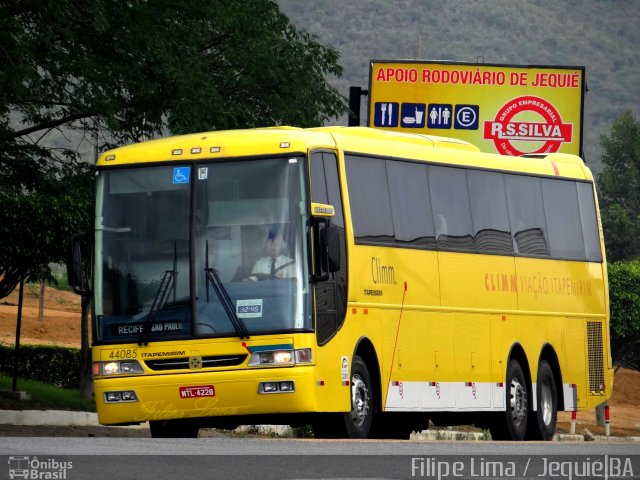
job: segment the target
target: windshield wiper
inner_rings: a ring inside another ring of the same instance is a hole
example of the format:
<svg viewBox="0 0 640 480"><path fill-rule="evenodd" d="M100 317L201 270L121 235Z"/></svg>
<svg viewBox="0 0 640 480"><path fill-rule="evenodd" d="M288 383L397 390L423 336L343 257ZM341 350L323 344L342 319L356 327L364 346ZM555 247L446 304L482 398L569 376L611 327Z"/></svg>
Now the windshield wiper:
<svg viewBox="0 0 640 480"><path fill-rule="evenodd" d="M167 302L171 291L175 289L176 270L167 270L162 274L160 284L156 292L150 308L138 337L138 346L148 345L152 328L153 322L157 316L157 314Z"/></svg>
<svg viewBox="0 0 640 480"><path fill-rule="evenodd" d="M249 334L242 320L237 316L231 300L226 289L219 278L219 273L216 269L206 267L205 271L208 282L211 284L219 299L222 306L225 311L238 335L242 339L249 339Z"/></svg>
<svg viewBox="0 0 640 480"><path fill-rule="evenodd" d="M208 285L211 284L219 299L221 304L240 339L250 339L249 334L244 323L237 315L235 309L226 289L220 279L218 270L209 267L208 252L208 240L206 244L205 260L206 264L204 269L207 281L207 302L209 302Z"/></svg>

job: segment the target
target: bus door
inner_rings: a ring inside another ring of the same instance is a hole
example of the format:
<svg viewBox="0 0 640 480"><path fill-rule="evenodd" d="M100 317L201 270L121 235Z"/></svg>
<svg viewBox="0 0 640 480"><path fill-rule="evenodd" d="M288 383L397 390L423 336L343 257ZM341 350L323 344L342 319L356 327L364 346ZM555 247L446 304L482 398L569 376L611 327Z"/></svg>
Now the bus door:
<svg viewBox="0 0 640 480"><path fill-rule="evenodd" d="M341 258L340 270L331 275L329 280L315 284L316 314L316 331L318 344L322 345L328 342L340 328L345 318L347 298L347 279L346 244L342 203L338 173L337 159L334 152L318 152L310 154L310 167L312 202L333 205L336 214L331 218L331 225L338 228L340 242ZM316 240L319 232L315 232Z"/></svg>

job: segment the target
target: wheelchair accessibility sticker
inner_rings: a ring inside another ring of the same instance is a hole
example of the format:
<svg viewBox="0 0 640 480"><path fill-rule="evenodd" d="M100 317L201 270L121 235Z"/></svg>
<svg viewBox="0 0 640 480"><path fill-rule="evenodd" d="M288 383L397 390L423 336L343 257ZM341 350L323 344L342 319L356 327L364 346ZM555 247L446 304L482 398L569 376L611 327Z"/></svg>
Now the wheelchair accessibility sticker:
<svg viewBox="0 0 640 480"><path fill-rule="evenodd" d="M188 184L190 179L190 167L175 167L173 171L172 184Z"/></svg>

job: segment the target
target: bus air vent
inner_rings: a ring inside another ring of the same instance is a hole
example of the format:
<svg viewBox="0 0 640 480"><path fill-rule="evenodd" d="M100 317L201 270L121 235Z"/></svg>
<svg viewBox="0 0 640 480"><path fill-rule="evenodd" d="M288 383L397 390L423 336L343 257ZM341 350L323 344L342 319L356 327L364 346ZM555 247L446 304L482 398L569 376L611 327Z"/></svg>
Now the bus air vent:
<svg viewBox="0 0 640 480"><path fill-rule="evenodd" d="M601 394L605 391L604 380L603 335L601 322L587 322L587 335L589 387L591 394Z"/></svg>

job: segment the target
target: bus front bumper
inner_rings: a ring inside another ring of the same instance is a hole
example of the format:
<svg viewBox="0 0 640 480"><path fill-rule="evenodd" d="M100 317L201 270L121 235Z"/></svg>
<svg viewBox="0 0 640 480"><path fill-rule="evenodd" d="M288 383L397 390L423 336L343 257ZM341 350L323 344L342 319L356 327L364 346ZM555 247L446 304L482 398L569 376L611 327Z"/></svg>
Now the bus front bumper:
<svg viewBox="0 0 640 480"><path fill-rule="evenodd" d="M244 415L312 412L317 410L315 390L317 386L312 366L277 368L216 372L207 372L161 375L132 376L121 378L95 378L95 395L99 422L104 425L136 423L153 420Z"/></svg>

